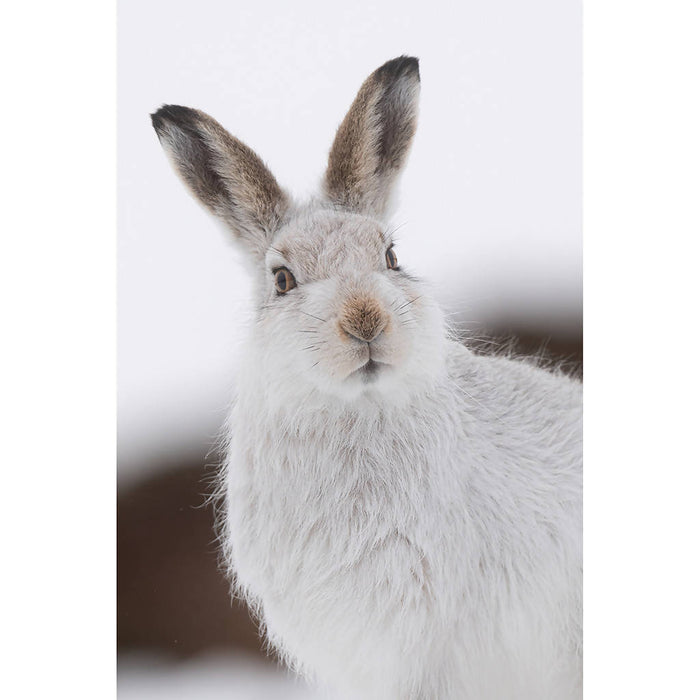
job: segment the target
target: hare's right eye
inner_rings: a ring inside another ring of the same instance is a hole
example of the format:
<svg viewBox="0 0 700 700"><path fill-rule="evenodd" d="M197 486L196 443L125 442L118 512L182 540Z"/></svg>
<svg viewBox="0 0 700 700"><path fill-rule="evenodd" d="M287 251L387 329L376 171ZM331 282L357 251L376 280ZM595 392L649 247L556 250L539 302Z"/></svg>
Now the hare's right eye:
<svg viewBox="0 0 700 700"><path fill-rule="evenodd" d="M285 267L275 269L273 272L275 279L275 286L278 294L283 294L296 287L296 281L292 273Z"/></svg>

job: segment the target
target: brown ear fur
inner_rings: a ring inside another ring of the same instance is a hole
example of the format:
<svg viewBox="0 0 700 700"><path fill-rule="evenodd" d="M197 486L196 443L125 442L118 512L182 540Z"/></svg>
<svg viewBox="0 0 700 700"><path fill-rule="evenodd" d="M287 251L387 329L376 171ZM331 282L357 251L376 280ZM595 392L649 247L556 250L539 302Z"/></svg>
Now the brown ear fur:
<svg viewBox="0 0 700 700"><path fill-rule="evenodd" d="M387 214L392 187L405 161L416 129L418 96L421 83L417 58L402 56L386 63L369 76L362 86L348 113L338 129L329 157L324 186L327 197L337 205L381 218Z"/></svg>
<svg viewBox="0 0 700 700"><path fill-rule="evenodd" d="M166 105L151 115L153 126L175 169L193 194L214 214L225 222L255 255L263 255L274 233L280 225L289 206L289 200L261 159L249 148L230 134L215 120L201 111L175 105Z"/></svg>

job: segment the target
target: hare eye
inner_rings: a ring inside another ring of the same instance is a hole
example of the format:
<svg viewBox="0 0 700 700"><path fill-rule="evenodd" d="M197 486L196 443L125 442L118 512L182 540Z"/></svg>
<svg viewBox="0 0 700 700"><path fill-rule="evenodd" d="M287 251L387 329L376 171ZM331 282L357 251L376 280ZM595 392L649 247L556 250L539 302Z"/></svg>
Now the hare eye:
<svg viewBox="0 0 700 700"><path fill-rule="evenodd" d="M276 289L278 293L283 294L296 287L296 281L292 273L288 269L283 267L274 271Z"/></svg>
<svg viewBox="0 0 700 700"><path fill-rule="evenodd" d="M387 268L394 270L398 268L398 260L393 248L394 247L390 247L386 252L386 260Z"/></svg>

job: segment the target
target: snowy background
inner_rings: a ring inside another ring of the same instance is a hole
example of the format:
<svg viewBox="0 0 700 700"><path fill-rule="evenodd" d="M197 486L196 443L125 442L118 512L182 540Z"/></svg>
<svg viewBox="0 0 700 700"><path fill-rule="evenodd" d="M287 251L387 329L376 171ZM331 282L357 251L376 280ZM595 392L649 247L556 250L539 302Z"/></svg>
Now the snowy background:
<svg viewBox="0 0 700 700"><path fill-rule="evenodd" d="M230 240L184 189L171 170L147 116L164 102L203 108L261 155L283 186L299 197L312 192L319 182L335 130L368 73L401 53L419 56L422 81L420 125L401 187L397 252L404 267L430 280L445 308L463 328L522 334L567 346L581 344L581 6L579 0L505 0L454 2L246 2L162 0L119 0L118 143L119 286L118 331L120 541L119 554L120 698L317 698L257 658L249 634L240 645L227 629L210 642L205 639L209 613L200 613L200 641L174 639L168 647L146 623L163 630L205 595L193 577L199 565L185 566L186 554L154 532L172 532L168 519L195 507L174 485L183 473L199 474L231 396L233 359L247 316L248 280ZM204 547L209 526L197 510ZM174 524L186 534L196 527L184 519ZM161 617L148 616L167 598ZM149 574L148 563L158 562L159 571ZM181 494L172 503L163 494ZM161 576L156 587L147 576ZM219 623L226 626L226 606ZM209 565L216 557L208 548Z"/></svg>

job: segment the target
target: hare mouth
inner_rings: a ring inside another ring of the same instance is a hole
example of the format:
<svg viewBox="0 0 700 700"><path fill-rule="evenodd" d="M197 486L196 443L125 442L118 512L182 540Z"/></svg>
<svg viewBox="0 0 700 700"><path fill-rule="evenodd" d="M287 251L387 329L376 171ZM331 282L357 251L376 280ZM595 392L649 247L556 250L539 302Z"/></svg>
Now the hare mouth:
<svg viewBox="0 0 700 700"><path fill-rule="evenodd" d="M349 378L356 377L365 382L370 382L374 380L382 369L388 366L386 363L380 362L370 358L366 363L359 368L353 371L348 377Z"/></svg>

